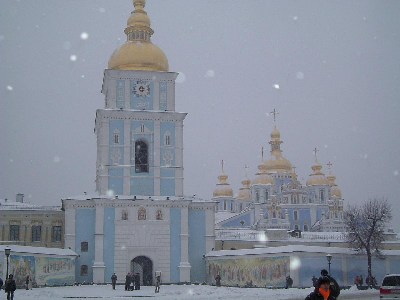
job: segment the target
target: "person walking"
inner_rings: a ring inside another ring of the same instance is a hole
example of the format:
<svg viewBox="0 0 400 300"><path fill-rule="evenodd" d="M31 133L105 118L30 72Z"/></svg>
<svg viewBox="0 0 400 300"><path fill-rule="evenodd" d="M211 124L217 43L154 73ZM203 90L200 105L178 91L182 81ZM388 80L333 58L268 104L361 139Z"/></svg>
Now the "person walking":
<svg viewBox="0 0 400 300"><path fill-rule="evenodd" d="M318 285L313 292L308 295L305 299L306 300L335 300L335 299L331 294L331 288L330 290L331 283L330 279L326 276L322 276L318 281Z"/></svg>
<svg viewBox="0 0 400 300"><path fill-rule="evenodd" d="M156 276L155 292L155 293L159 293L160 290L161 276L159 275Z"/></svg>
<svg viewBox="0 0 400 300"><path fill-rule="evenodd" d="M3 281L1 277L0 278L0 290L1 290L3 285Z"/></svg>
<svg viewBox="0 0 400 300"><path fill-rule="evenodd" d="M313 275L312 278L313 287L317 287L318 282L318 278Z"/></svg>
<svg viewBox="0 0 400 300"><path fill-rule="evenodd" d="M125 281L125 291L128 291L130 286L131 280L131 278L130 273L127 273Z"/></svg>
<svg viewBox="0 0 400 300"><path fill-rule="evenodd" d="M285 289L292 288L293 282L293 280L290 276L289 274L286 278L286 284Z"/></svg>
<svg viewBox="0 0 400 300"><path fill-rule="evenodd" d="M216 284L217 287L221 287L221 277L219 273L218 273L215 278Z"/></svg>
<svg viewBox="0 0 400 300"><path fill-rule="evenodd" d="M331 276L329 275L327 270L326 269L322 269L321 272L321 276L322 276L319 280L320 282L321 278L326 277L329 279L330 283L330 294L333 299L337 299L339 297L340 293L340 287L336 280ZM319 285L320 287L320 284Z"/></svg>
<svg viewBox="0 0 400 300"><path fill-rule="evenodd" d="M16 283L14 279L12 274L9 274L9 278L6 280L5 285L5 291L7 294L7 300L13 300L14 298L14 293L16 289Z"/></svg>
<svg viewBox="0 0 400 300"><path fill-rule="evenodd" d="M114 291L115 289L116 284L117 280L117 277L115 273L113 273L113 275L111 277L112 287Z"/></svg>

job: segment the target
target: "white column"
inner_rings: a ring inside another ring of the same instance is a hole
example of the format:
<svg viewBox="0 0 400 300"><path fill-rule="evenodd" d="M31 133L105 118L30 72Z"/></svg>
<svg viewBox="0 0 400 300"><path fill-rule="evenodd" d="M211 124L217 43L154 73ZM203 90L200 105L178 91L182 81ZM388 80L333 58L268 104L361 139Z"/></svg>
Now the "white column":
<svg viewBox="0 0 400 300"><path fill-rule="evenodd" d="M96 205L96 209L95 240L95 255L93 267L93 279L94 283L104 283L105 279L105 267L103 254L104 242L104 207Z"/></svg>
<svg viewBox="0 0 400 300"><path fill-rule="evenodd" d="M183 142L183 121L181 121L176 123L175 136L176 136L175 147L175 157L176 163L175 163L177 167L175 173L175 195L178 196L183 196Z"/></svg>
<svg viewBox="0 0 400 300"><path fill-rule="evenodd" d="M109 164L109 120L100 116L97 117L100 118L96 121L97 145L97 185L96 190L101 194L106 194L108 189L108 169L107 165ZM102 113L98 112L99 115L106 113L103 110Z"/></svg>
<svg viewBox="0 0 400 300"><path fill-rule="evenodd" d="M65 232L64 236L65 242L65 247L73 250L76 251L75 238L76 209L71 207L68 207L68 202L73 200L63 200L65 204L66 208L65 209L65 227L64 232Z"/></svg>
<svg viewBox="0 0 400 300"><path fill-rule="evenodd" d="M125 118L124 123L124 158L123 165L124 163L123 174L123 194L126 195L130 195L130 174L131 166L130 168L131 160L131 147L130 149L131 141L131 131L130 120Z"/></svg>
<svg viewBox="0 0 400 300"><path fill-rule="evenodd" d="M161 191L160 182L161 170L160 172L161 161L160 154L161 148L160 134L161 136L160 129L160 121L156 120L154 122L154 175L154 195L156 196L160 195Z"/></svg>
<svg viewBox="0 0 400 300"><path fill-rule="evenodd" d="M181 261L179 266L180 272L180 282L190 282L190 272L191 266L189 262L189 244L188 221L188 207L187 206L181 208Z"/></svg>

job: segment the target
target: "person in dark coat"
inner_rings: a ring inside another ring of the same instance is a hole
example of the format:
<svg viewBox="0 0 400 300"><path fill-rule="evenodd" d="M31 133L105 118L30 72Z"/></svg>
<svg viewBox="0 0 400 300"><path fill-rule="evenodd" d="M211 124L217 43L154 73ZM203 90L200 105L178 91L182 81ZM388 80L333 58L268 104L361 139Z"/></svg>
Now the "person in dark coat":
<svg viewBox="0 0 400 300"><path fill-rule="evenodd" d="M293 280L290 276L289 274L286 278L286 284L285 288L288 289L288 288L292 288L293 282Z"/></svg>
<svg viewBox="0 0 400 300"><path fill-rule="evenodd" d="M115 273L113 273L112 277L111 275L112 287L114 291L115 289L116 284L117 280L117 277Z"/></svg>
<svg viewBox="0 0 400 300"><path fill-rule="evenodd" d="M1 277L0 278L0 290L1 290L3 285L3 281Z"/></svg>
<svg viewBox="0 0 400 300"><path fill-rule="evenodd" d="M321 272L321 276L323 277L327 277L330 281L330 286L331 296L334 298L332 299L336 299L339 297L340 293L340 287L335 279L329 275L327 270L326 269L322 269ZM319 281L321 279L320 277Z"/></svg>
<svg viewBox="0 0 400 300"><path fill-rule="evenodd" d="M217 287L221 287L221 277L219 273L218 273L215 278L216 284Z"/></svg>
<svg viewBox="0 0 400 300"><path fill-rule="evenodd" d="M313 275L312 279L313 287L317 287L318 283L318 278Z"/></svg>
<svg viewBox="0 0 400 300"><path fill-rule="evenodd" d="M131 276L129 272L126 276L125 283L125 291L128 291L129 289L129 288L131 281Z"/></svg>
<svg viewBox="0 0 400 300"><path fill-rule="evenodd" d="M138 273L137 272L134 276L134 289L136 290L140 290L140 274Z"/></svg>
<svg viewBox="0 0 400 300"><path fill-rule="evenodd" d="M335 300L335 299L331 294L330 286L331 284L330 280L328 277L324 276L325 277L321 277L318 281L318 285L313 292L308 295L305 299L306 300Z"/></svg>
<svg viewBox="0 0 400 300"><path fill-rule="evenodd" d="M155 292L155 293L159 293L160 290L161 276L159 275L156 276Z"/></svg>
<svg viewBox="0 0 400 300"><path fill-rule="evenodd" d="M6 280L5 285L5 291L7 294L7 300L13 300L14 298L14 293L16 289L16 283L14 279L12 274L10 274L8 279Z"/></svg>

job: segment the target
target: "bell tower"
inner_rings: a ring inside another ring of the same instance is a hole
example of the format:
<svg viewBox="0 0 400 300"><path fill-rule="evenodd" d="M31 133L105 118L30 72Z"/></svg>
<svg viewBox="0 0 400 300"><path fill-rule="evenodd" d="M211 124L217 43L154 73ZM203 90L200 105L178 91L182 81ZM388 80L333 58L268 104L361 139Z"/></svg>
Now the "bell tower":
<svg viewBox="0 0 400 300"><path fill-rule="evenodd" d="M104 72L102 92L105 96L105 109L97 109L95 128L97 139L96 190L101 194L114 195L183 196L183 121L186 117L186 113L175 112L175 80L178 73L170 72L167 58L161 49L151 42L152 31L150 20L145 10L145 0L133 0L134 10L128 19L125 31L127 39L123 45L114 51L109 60L108 67Z"/></svg>

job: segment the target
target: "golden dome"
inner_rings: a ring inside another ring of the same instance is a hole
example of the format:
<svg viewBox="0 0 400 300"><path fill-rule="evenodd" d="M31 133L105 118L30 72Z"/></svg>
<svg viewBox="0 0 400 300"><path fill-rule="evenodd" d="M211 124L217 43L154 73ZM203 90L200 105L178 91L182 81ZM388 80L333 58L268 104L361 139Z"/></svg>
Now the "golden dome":
<svg viewBox="0 0 400 300"><path fill-rule="evenodd" d="M312 166L312 171L313 169L314 173L310 175L310 176L306 183L307 186L324 185L329 185L329 181L321 171L322 167L317 161L316 164Z"/></svg>
<svg viewBox="0 0 400 300"><path fill-rule="evenodd" d="M243 186L239 189L239 192L237 198L239 200L251 200L251 194L250 187L251 181L247 178L241 182Z"/></svg>
<svg viewBox="0 0 400 300"><path fill-rule="evenodd" d="M268 174L267 169L266 162L262 162L258 167L259 171L256 175L256 177L253 181L252 184L259 185L273 185L274 183L274 179Z"/></svg>
<svg viewBox="0 0 400 300"><path fill-rule="evenodd" d="M227 181L228 177L226 174L222 173L218 178L219 182L216 187L213 193L213 197L233 197L233 191L230 185Z"/></svg>
<svg viewBox="0 0 400 300"><path fill-rule="evenodd" d="M108 65L108 69L125 70L154 71L168 71L169 67L167 58L161 49L151 42L151 36L154 32L150 26L150 20L147 14L144 10L145 0L133 0L135 8L127 22L127 27L124 32L127 36L127 41L120 47L114 51L109 60Z"/></svg>
<svg viewBox="0 0 400 300"><path fill-rule="evenodd" d="M332 175L327 176L327 177L329 184L331 187L330 191L331 195L332 198L336 198L341 199L342 197L342 193L340 189L337 185L335 181L336 179L336 177Z"/></svg>
<svg viewBox="0 0 400 300"><path fill-rule="evenodd" d="M283 143L280 138L280 134L279 130L275 126L271 134L271 139L269 143L271 146L271 154L272 158L264 163L267 173L292 173L292 165L289 160L283 157L282 151L279 146Z"/></svg>

